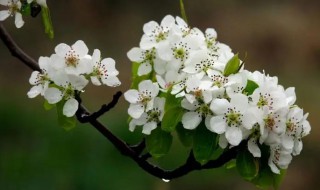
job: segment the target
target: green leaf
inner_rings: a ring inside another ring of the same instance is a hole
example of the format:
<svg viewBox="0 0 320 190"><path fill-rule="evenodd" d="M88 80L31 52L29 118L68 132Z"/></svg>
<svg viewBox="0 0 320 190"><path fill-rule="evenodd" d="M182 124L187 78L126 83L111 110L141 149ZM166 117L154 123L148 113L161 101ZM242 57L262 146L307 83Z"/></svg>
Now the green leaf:
<svg viewBox="0 0 320 190"><path fill-rule="evenodd" d="M236 159L236 163L237 169L239 173L243 178L247 180L251 180L255 178L258 174L259 170L259 164L258 162L248 150L241 150L241 152L239 152Z"/></svg>
<svg viewBox="0 0 320 190"><path fill-rule="evenodd" d="M179 122L181 122L182 117L184 113L184 109L183 111L182 107L173 107L165 112L162 120L161 125L162 130L163 130L167 132L171 132L175 130Z"/></svg>
<svg viewBox="0 0 320 190"><path fill-rule="evenodd" d="M236 166L236 161L237 160L233 159L231 160L225 164L225 168L228 169L232 169L236 167L237 165Z"/></svg>
<svg viewBox="0 0 320 190"><path fill-rule="evenodd" d="M149 153L155 158L159 158L165 155L169 152L172 142L173 137L172 136L170 133L163 131L162 131L160 127L157 127L156 129L151 132L151 134L146 136L146 146Z"/></svg>
<svg viewBox="0 0 320 190"><path fill-rule="evenodd" d="M188 22L185 10L183 0L180 0L180 9L181 15L184 21L188 24Z"/></svg>
<svg viewBox="0 0 320 190"><path fill-rule="evenodd" d="M189 130L184 128L181 122L179 122L176 128L177 134L180 141L185 147L189 147L191 146L193 142L193 138L194 130Z"/></svg>
<svg viewBox="0 0 320 190"><path fill-rule="evenodd" d="M228 76L232 74L234 74L238 72L242 65L240 65L240 58L239 60L238 54L235 54L228 62L225 67L224 72L224 76Z"/></svg>
<svg viewBox="0 0 320 190"><path fill-rule="evenodd" d="M50 12L48 7L42 7L42 19L45 29L45 33L50 37L48 38L53 39L54 37L54 32L52 23L50 15Z"/></svg>
<svg viewBox="0 0 320 190"><path fill-rule="evenodd" d="M280 174L276 174L272 172L268 164L269 153L269 149L271 149L267 146L262 146L261 149L262 154L260 160L260 170L257 176L251 182L261 189L270 189L270 187L273 187L274 189L278 189L285 175L286 171L287 170L280 170Z"/></svg>
<svg viewBox="0 0 320 190"><path fill-rule="evenodd" d="M247 84L244 90L245 91L247 95L249 95L253 94L254 90L258 88L259 86L257 83L251 80L247 80Z"/></svg>
<svg viewBox="0 0 320 190"><path fill-rule="evenodd" d="M58 117L58 122L60 126L64 128L64 129L68 131L69 130L73 129L76 125L76 121L77 121L75 117L76 116L71 117L67 117L64 115L63 114L63 107L66 101L64 100L61 101L56 104L56 105Z"/></svg>
<svg viewBox="0 0 320 190"><path fill-rule="evenodd" d="M204 122L200 122L202 123L196 128L194 133L193 136L193 151L195 158L199 163L204 164L210 160L213 153L217 148L218 147L217 145L218 135L208 130L205 125Z"/></svg>
<svg viewBox="0 0 320 190"><path fill-rule="evenodd" d="M55 107L55 104L51 104L47 102L49 101L45 100L44 105L43 105L45 110L47 111L53 109L51 108Z"/></svg>
<svg viewBox="0 0 320 190"><path fill-rule="evenodd" d="M20 13L25 16L29 16L31 12L31 9L30 4L29 4L25 1L26 2L22 2L21 9L20 8Z"/></svg>

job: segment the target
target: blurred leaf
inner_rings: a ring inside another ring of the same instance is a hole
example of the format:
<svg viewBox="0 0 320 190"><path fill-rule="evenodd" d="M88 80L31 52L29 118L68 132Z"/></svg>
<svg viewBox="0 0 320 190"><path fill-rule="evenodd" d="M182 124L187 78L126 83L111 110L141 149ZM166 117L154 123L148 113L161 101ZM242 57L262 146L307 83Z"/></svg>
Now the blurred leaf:
<svg viewBox="0 0 320 190"><path fill-rule="evenodd" d="M193 140L193 138L194 130L189 130L184 128L181 122L179 122L176 128L176 129L178 136L178 137L180 141L185 147L189 147L192 146Z"/></svg>
<svg viewBox="0 0 320 190"><path fill-rule="evenodd" d="M213 153L217 148L217 134L212 132L207 129L203 121L201 123L195 130L193 137L193 151L195 158L199 163L204 164L210 160Z"/></svg>
<svg viewBox="0 0 320 190"><path fill-rule="evenodd" d="M229 76L229 75L237 73L241 67L240 62L240 58L239 60L238 54L235 54L227 63L224 70L224 76Z"/></svg>
<svg viewBox="0 0 320 190"><path fill-rule="evenodd" d="M188 22L185 10L183 0L180 0L180 8L181 16L186 23L188 24Z"/></svg>
<svg viewBox="0 0 320 190"><path fill-rule="evenodd" d="M251 80L247 80L247 84L244 90L245 91L247 95L249 95L253 94L254 90L258 88L259 86L257 83Z"/></svg>
<svg viewBox="0 0 320 190"><path fill-rule="evenodd" d="M169 132L175 131L176 127L181 120L182 117L184 113L184 111L182 107L174 107L166 111L165 112L165 113L162 120L161 125L162 130Z"/></svg>
<svg viewBox="0 0 320 190"><path fill-rule="evenodd" d="M155 158L159 158L165 155L169 152L172 142L172 140L173 138L171 134L160 129L162 128L158 127L156 129L151 132L151 134L146 136L146 146L149 153Z"/></svg>
<svg viewBox="0 0 320 190"><path fill-rule="evenodd" d="M22 1L24 2L20 2L22 3L20 11L23 16L29 16L31 13L30 3L29 5L26 1Z"/></svg>
<svg viewBox="0 0 320 190"><path fill-rule="evenodd" d="M236 163L237 169L239 173L243 178L247 180L251 180L257 176L259 171L259 163L247 149L243 150L242 150L237 154Z"/></svg>
<svg viewBox="0 0 320 190"><path fill-rule="evenodd" d="M47 111L53 109L51 108L55 107L55 104L52 104L48 103L48 102L45 98L44 104L45 105L43 105L45 110Z"/></svg>
<svg viewBox="0 0 320 190"><path fill-rule="evenodd" d="M237 160L233 159L231 160L225 164L225 168L228 169L232 169L236 167L237 165L236 166L236 161Z"/></svg>
<svg viewBox="0 0 320 190"><path fill-rule="evenodd" d="M54 32L52 23L49 9L48 7L42 7L42 19L45 29L45 33L50 37L48 38L53 39L54 37Z"/></svg>
<svg viewBox="0 0 320 190"><path fill-rule="evenodd" d="M64 129L68 131L69 130L73 129L76 125L77 120L76 120L75 116L71 117L67 117L64 115L63 114L63 107L66 101L64 100L61 101L56 104L56 105L58 117L58 122L60 126L64 128Z"/></svg>

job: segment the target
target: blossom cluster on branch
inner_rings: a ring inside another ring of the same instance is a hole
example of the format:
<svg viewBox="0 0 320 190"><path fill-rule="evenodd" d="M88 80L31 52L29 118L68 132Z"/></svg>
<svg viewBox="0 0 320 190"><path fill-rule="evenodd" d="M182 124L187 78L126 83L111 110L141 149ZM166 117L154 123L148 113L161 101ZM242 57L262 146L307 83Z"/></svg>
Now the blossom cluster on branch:
<svg viewBox="0 0 320 190"><path fill-rule="evenodd" d="M29 82L33 86L27 94L29 98L33 98L39 95L43 96L46 100L48 104L55 104L60 102L63 103L63 108L62 112L66 117L70 117L74 116L79 107L79 103L76 99L77 93L81 93L89 82L90 79L93 84L98 86L103 84L112 87L119 86L121 83L117 77L119 73L115 66L115 61L111 58L102 59L100 50L95 49L92 56L88 54L88 49L86 45L83 41L80 40L71 46L63 43L60 44L55 47L55 53L48 57L40 57L38 62L41 70L41 72L35 70L31 75Z"/></svg>
<svg viewBox="0 0 320 190"><path fill-rule="evenodd" d="M197 137L200 130L204 134L211 134L211 145L203 145L209 152L214 153L218 148L225 149L237 146L243 141L247 141L247 148L254 158L268 156L268 164L273 172L279 174L281 169L286 169L294 156L300 154L302 147L301 139L309 133L311 128L307 118L308 114L304 114L302 109L295 105L296 97L294 88L292 87L286 89L278 83L278 79L257 71L253 72L244 69L244 62L239 59L238 54L234 54L229 46L218 41L216 31L212 28L206 29L204 33L197 28L191 28L182 18L166 15L159 25L156 21L150 21L143 26L143 34L139 47L132 48L127 54L129 58L133 63L133 79L132 88L124 94L126 99L130 104L128 111L131 118L129 127L132 132L137 126L142 126L142 133L146 134L147 143L156 134L166 132L169 137L175 130L180 137L191 131L191 142L187 145L193 148L197 161L204 163L211 159L212 154L203 155L200 149L197 153L198 142ZM165 155L169 148L172 141L168 138L168 148L162 148L162 154L156 151L153 156ZM157 145L150 144L149 150L155 150ZM262 153L263 147L268 147L266 153ZM185 142L185 137L179 139Z"/></svg>

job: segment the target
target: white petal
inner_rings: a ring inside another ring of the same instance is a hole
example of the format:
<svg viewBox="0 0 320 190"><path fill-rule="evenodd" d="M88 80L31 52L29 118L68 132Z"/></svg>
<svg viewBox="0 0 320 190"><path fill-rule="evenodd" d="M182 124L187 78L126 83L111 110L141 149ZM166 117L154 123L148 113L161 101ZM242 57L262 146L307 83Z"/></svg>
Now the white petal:
<svg viewBox="0 0 320 190"><path fill-rule="evenodd" d="M166 71L166 63L163 61L159 59L154 59L154 66L153 64L155 72L160 75L164 74Z"/></svg>
<svg viewBox="0 0 320 190"><path fill-rule="evenodd" d="M196 112L187 112L183 115L182 119L182 123L184 128L187 129L194 129L199 125L202 120L202 116Z"/></svg>
<svg viewBox="0 0 320 190"><path fill-rule="evenodd" d="M49 88L45 91L44 96L44 97L48 102L50 104L54 104L58 102L62 99L63 95L61 91L56 88Z"/></svg>
<svg viewBox="0 0 320 190"><path fill-rule="evenodd" d="M173 16L169 15L166 15L162 20L161 22L161 26L165 29L169 29L173 26L171 25L174 25L175 20Z"/></svg>
<svg viewBox="0 0 320 190"><path fill-rule="evenodd" d="M261 152L259 146L258 147L256 139L252 138L248 141L248 149L253 156L256 157L261 157Z"/></svg>
<svg viewBox="0 0 320 190"><path fill-rule="evenodd" d="M72 49L76 51L75 52L79 55L80 58L83 57L88 54L88 49L86 45L82 40L77 40L79 41L75 42L76 43L72 45Z"/></svg>
<svg viewBox="0 0 320 190"><path fill-rule="evenodd" d="M6 19L10 16L10 14L9 10L4 10L0 11L0 21L4 21Z"/></svg>
<svg viewBox="0 0 320 190"><path fill-rule="evenodd" d="M137 124L134 122L137 120L133 119L132 119L129 124L129 129L132 133L135 129Z"/></svg>
<svg viewBox="0 0 320 190"><path fill-rule="evenodd" d="M126 91L124 94L125 99L129 102L132 103L137 103L138 101L139 96L139 92L138 91L134 89L129 89L131 90Z"/></svg>
<svg viewBox="0 0 320 190"><path fill-rule="evenodd" d="M223 116L213 116L210 121L210 126L209 130L210 130L218 134L222 134L223 133L226 131L227 125L225 121L223 120Z"/></svg>
<svg viewBox="0 0 320 190"><path fill-rule="evenodd" d="M303 148L303 144L301 140L295 140L294 144L294 148L292 153L293 153L294 156L299 155L301 152Z"/></svg>
<svg viewBox="0 0 320 190"><path fill-rule="evenodd" d="M110 77L106 79L102 78L103 85L104 84L108 85L106 86L115 87L121 85L121 84L120 80L116 77Z"/></svg>
<svg viewBox="0 0 320 190"><path fill-rule="evenodd" d="M41 85L36 85L38 86L33 86L28 92L27 94L29 98L33 98L37 96L41 93L42 93L43 88L42 87Z"/></svg>
<svg viewBox="0 0 320 190"><path fill-rule="evenodd" d="M0 0L0 5L6 6L10 3L11 5L11 0ZM29 1L30 1L31 0L27 0ZM31 2L27 2L29 3Z"/></svg>
<svg viewBox="0 0 320 190"><path fill-rule="evenodd" d="M101 83L99 79L97 78L99 77L93 76L89 77L91 78L91 81L94 85L99 86L101 85Z"/></svg>
<svg viewBox="0 0 320 190"><path fill-rule="evenodd" d="M143 127L142 133L147 134L145 135L150 135L152 130L153 130L157 127L157 123L155 122L150 122L146 123Z"/></svg>
<svg viewBox="0 0 320 190"><path fill-rule="evenodd" d="M67 55L65 54L68 53L71 49L72 48L68 45L64 43L60 43L62 44L58 44L55 48L55 51L57 55L58 55L62 58L63 58Z"/></svg>
<svg viewBox="0 0 320 190"><path fill-rule="evenodd" d="M144 50L148 50L156 46L156 42L152 39L146 35L143 35L141 39L140 44L139 44L142 49Z"/></svg>
<svg viewBox="0 0 320 190"><path fill-rule="evenodd" d="M181 107L182 107L188 110L192 111L196 110L199 106L198 107L197 102L195 103L190 103L185 97L181 102Z"/></svg>
<svg viewBox="0 0 320 190"><path fill-rule="evenodd" d="M130 60L131 61L136 62L140 62L144 60L144 59L143 55L142 57L144 50L141 49L137 47L135 47L131 49L127 54L127 55Z"/></svg>
<svg viewBox="0 0 320 190"><path fill-rule="evenodd" d="M29 83L32 85L37 85L39 82L39 78L38 77L40 73L39 71L33 71L30 78L29 79Z"/></svg>
<svg viewBox="0 0 320 190"><path fill-rule="evenodd" d="M16 12L15 15L15 24L17 28L21 28L24 24L24 22L22 18L22 14L18 12Z"/></svg>
<svg viewBox="0 0 320 190"><path fill-rule="evenodd" d="M268 163L268 164L271 169L273 173L280 174L280 170L279 169L274 163L270 157Z"/></svg>
<svg viewBox="0 0 320 190"><path fill-rule="evenodd" d="M130 104L129 108L128 109L128 114L133 118L137 119L143 114L144 110L144 109L143 105L139 104Z"/></svg>
<svg viewBox="0 0 320 190"><path fill-rule="evenodd" d="M152 81L150 80L145 80L141 82L140 82L138 86L139 92L147 92L145 91L151 92L150 96L153 97L157 96L159 92L159 87L157 83L152 83Z"/></svg>
<svg viewBox="0 0 320 190"><path fill-rule="evenodd" d="M64 105L63 110L63 114L68 117L70 117L74 116L74 115L78 109L79 104L78 101L73 98L70 98L69 101L68 99Z"/></svg>
<svg viewBox="0 0 320 190"><path fill-rule="evenodd" d="M293 137L291 137L287 135L283 135L282 142L282 146L286 149L292 151L293 147L294 147L294 142L292 138Z"/></svg>
<svg viewBox="0 0 320 190"><path fill-rule="evenodd" d="M189 91L195 91L199 88L201 80L196 77L189 77L186 82L186 88L187 86L186 90L188 94Z"/></svg>
<svg viewBox="0 0 320 190"><path fill-rule="evenodd" d="M151 21L149 22L145 24L144 24L143 28L143 32L146 34L151 34L158 26L159 28L159 24L158 23L154 21Z"/></svg>
<svg viewBox="0 0 320 190"><path fill-rule="evenodd" d="M194 95L190 94L185 94L185 97L188 101L189 102L192 104L196 101L196 99Z"/></svg>
<svg viewBox="0 0 320 190"><path fill-rule="evenodd" d="M138 76L146 75L147 74L151 72L152 68L151 64L150 64L146 62L141 64L140 65L138 69Z"/></svg>
<svg viewBox="0 0 320 190"><path fill-rule="evenodd" d="M211 38L217 38L217 31L216 33L215 29L211 28L207 28L205 32L206 36L206 37Z"/></svg>
<svg viewBox="0 0 320 190"><path fill-rule="evenodd" d="M74 88L79 91L80 91L87 85L89 81L82 75L78 76L79 75L68 75L68 77L69 81Z"/></svg>
<svg viewBox="0 0 320 190"><path fill-rule="evenodd" d="M220 135L219 138L219 146L223 149L225 149L227 147L228 143L227 139L226 139L225 135Z"/></svg>
<svg viewBox="0 0 320 190"><path fill-rule="evenodd" d="M170 47L169 43L160 43L157 48L157 50L159 57L165 61L169 61L172 60L173 56L173 53Z"/></svg>
<svg viewBox="0 0 320 190"><path fill-rule="evenodd" d="M230 102L234 107L235 105L236 109L242 113L245 113L247 111L248 105L248 97L243 94L235 94L230 97L231 98Z"/></svg>
<svg viewBox="0 0 320 190"><path fill-rule="evenodd" d="M101 53L99 49L94 49L93 55L92 56L92 60L94 63L94 65L98 65L96 64L99 63L101 60Z"/></svg>
<svg viewBox="0 0 320 190"><path fill-rule="evenodd" d="M239 145L242 139L242 134L241 130L237 127L229 127L228 129L227 127L226 133L226 137L228 141L231 145L235 146Z"/></svg>
<svg viewBox="0 0 320 190"><path fill-rule="evenodd" d="M222 114L226 113L227 109L230 107L230 103L225 99L214 99L211 103L210 108L214 113L218 114Z"/></svg>

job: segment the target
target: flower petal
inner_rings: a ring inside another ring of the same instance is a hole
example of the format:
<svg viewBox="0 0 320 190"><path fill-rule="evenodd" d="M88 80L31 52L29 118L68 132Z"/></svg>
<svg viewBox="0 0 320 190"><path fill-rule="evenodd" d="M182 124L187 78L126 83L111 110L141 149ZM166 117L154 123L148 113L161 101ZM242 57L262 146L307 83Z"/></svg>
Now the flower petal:
<svg viewBox="0 0 320 190"><path fill-rule="evenodd" d="M79 104L78 101L73 98L70 98L69 101L68 99L64 105L63 110L63 114L68 117L70 117L74 116L74 115L78 109Z"/></svg>
<svg viewBox="0 0 320 190"><path fill-rule="evenodd" d="M140 62L144 60L144 59L143 55L142 57L144 50L141 49L137 47L135 47L130 50L129 51L127 54L127 56L130 60L131 61L136 62Z"/></svg>
<svg viewBox="0 0 320 190"><path fill-rule="evenodd" d="M239 145L242 139L242 131L237 127L229 127L228 129L227 127L226 133L226 137L228 141L231 145L235 146Z"/></svg>
<svg viewBox="0 0 320 190"><path fill-rule="evenodd" d="M199 125L202 120L202 116L196 112L187 112L183 115L182 119L182 123L184 128L187 129L194 129Z"/></svg>
<svg viewBox="0 0 320 190"><path fill-rule="evenodd" d="M89 51L86 45L82 40L79 40L75 42L76 43L72 45L72 49L75 50L75 51L79 56L81 58L88 54L88 50Z"/></svg>
<svg viewBox="0 0 320 190"><path fill-rule="evenodd" d="M139 76L145 75L151 72L152 68L151 64L147 62L141 64L140 65L138 69L138 76Z"/></svg>
<svg viewBox="0 0 320 190"><path fill-rule="evenodd" d="M68 45L64 43L62 43L58 44L55 48L55 51L57 55L58 55L62 58L64 58L66 55L71 49L72 48Z"/></svg>
<svg viewBox="0 0 320 190"><path fill-rule="evenodd" d="M139 93L138 91L134 89L129 89L131 90L126 91L124 94L125 99L130 103L137 103L139 98Z"/></svg>
<svg viewBox="0 0 320 190"><path fill-rule="evenodd" d="M128 109L128 113L132 118L136 119L141 118L139 117L143 114L144 110L144 106L140 104L130 104L129 108Z"/></svg>
<svg viewBox="0 0 320 190"><path fill-rule="evenodd" d="M40 92L41 94L43 89L41 85L36 85L38 86L33 86L28 92L27 94L29 98L34 98L40 94Z"/></svg>
<svg viewBox="0 0 320 190"><path fill-rule="evenodd" d="M226 113L228 108L230 107L230 103L225 99L214 99L211 103L210 108L214 113L218 114L222 114Z"/></svg>
<svg viewBox="0 0 320 190"><path fill-rule="evenodd" d="M257 140L254 138L250 138L248 142L248 149L251 154L255 157L261 157L261 152L259 146L257 144Z"/></svg>
<svg viewBox="0 0 320 190"><path fill-rule="evenodd" d="M110 77L108 78L102 78L102 80L103 84L104 84L111 87L115 87L121 85L121 84L120 80L116 77Z"/></svg>
<svg viewBox="0 0 320 190"><path fill-rule="evenodd" d="M22 14L18 12L16 12L15 15L15 24L17 28L21 28L24 24L24 22L22 18Z"/></svg>
<svg viewBox="0 0 320 190"><path fill-rule="evenodd" d="M45 91L44 96L44 97L48 102L50 104L54 104L58 102L62 99L63 95L61 91L59 89L55 88L49 88Z"/></svg>
<svg viewBox="0 0 320 190"><path fill-rule="evenodd" d="M4 21L6 19L10 16L10 14L9 10L4 10L0 11L0 21Z"/></svg>
<svg viewBox="0 0 320 190"><path fill-rule="evenodd" d="M145 135L150 135L152 130L153 130L157 127L157 123L155 122L150 122L146 123L143 127L142 133L147 134Z"/></svg>
<svg viewBox="0 0 320 190"><path fill-rule="evenodd" d="M213 116L210 121L210 125L209 130L214 132L218 134L221 134L225 132L227 127L227 125L225 121L223 120L223 116Z"/></svg>

